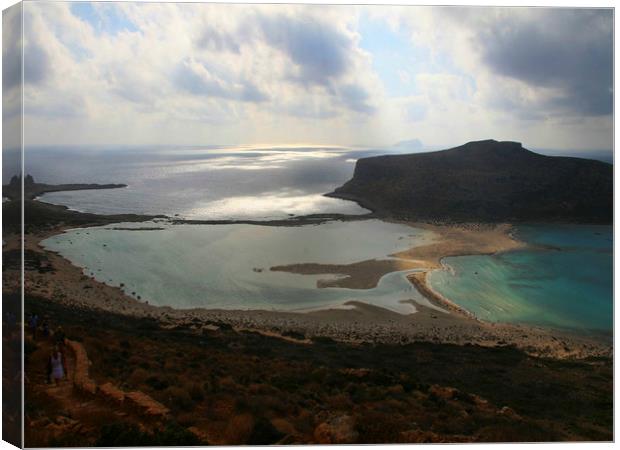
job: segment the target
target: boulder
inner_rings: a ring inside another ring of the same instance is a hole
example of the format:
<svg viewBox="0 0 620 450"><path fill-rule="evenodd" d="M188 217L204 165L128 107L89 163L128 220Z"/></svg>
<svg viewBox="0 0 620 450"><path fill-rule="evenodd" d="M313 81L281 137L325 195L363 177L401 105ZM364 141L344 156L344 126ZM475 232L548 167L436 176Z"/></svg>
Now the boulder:
<svg viewBox="0 0 620 450"><path fill-rule="evenodd" d="M332 417L317 426L314 432L314 437L317 443L322 444L348 444L355 443L360 435L355 428L355 422L352 416L346 415L338 416Z"/></svg>

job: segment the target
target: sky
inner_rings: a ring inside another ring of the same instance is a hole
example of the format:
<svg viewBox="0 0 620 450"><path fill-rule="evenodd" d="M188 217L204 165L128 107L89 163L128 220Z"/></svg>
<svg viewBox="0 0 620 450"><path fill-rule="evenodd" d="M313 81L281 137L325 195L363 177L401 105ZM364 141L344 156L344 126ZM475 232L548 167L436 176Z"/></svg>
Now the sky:
<svg viewBox="0 0 620 450"><path fill-rule="evenodd" d="M525 147L581 150L613 148L613 10L607 9L375 6L286 5L167 3L72 3L39 1L23 3L23 42L20 38L19 11L16 7L3 15L3 121L6 128L19 122L20 73L15 64L24 43L24 109L25 145L281 145L388 146L405 140L426 146L450 146L486 138L524 142Z"/></svg>

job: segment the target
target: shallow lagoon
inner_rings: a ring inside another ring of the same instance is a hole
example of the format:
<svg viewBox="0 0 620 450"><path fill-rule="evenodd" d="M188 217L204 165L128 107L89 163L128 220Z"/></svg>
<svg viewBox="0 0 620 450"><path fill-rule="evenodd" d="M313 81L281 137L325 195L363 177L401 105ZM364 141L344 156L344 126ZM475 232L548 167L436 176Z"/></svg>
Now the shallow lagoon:
<svg viewBox="0 0 620 450"><path fill-rule="evenodd" d="M503 322L520 322L546 326L562 327L585 330L611 330L613 325L613 231L611 226L559 225L540 225L536 226L522 226L517 229L517 237L539 247L493 255L483 255L452 257L443 260L447 270L434 271L429 277L431 286L436 290L484 320Z"/></svg>
<svg viewBox="0 0 620 450"><path fill-rule="evenodd" d="M183 308L199 307L233 309L256 309L300 311L344 306L347 301L358 300L406 314L416 311L412 305L401 301L411 299L420 304L430 305L404 277L411 271L395 272L385 275L375 289L316 288L317 281L335 275L304 275L269 271L271 266L301 263L322 263L345 264L376 258L380 259L399 251L432 242L434 235L428 231L376 220L364 220L292 227L245 225L184 225L154 224L164 229L130 231L112 229L152 227L152 224L119 224L95 228L72 230L43 242L48 249L57 251L100 281L118 286L123 282L126 292L154 304ZM433 271L429 277L431 287L486 321L522 323L574 329L611 330L613 313L612 228L603 226L551 225L518 227L516 236L536 247L499 254L450 257L443 260L446 270Z"/></svg>
<svg viewBox="0 0 620 450"><path fill-rule="evenodd" d="M156 305L165 305L180 308L200 307L234 309L308 310L329 307L340 307L349 300L358 300L388 308L401 313L410 313L416 310L411 304L402 304L402 300L412 299L430 305L405 278L406 272L394 272L383 277L376 288L368 290L355 290L340 288L316 288L316 282L331 275L312 276L269 271L272 266L304 262L345 264L375 258L384 258L395 252L432 242L433 236L431 232L403 225L371 220L350 222L331 222L318 225L279 227L237 224L233 225L182 225L154 224L164 230L116 230L112 228L129 228L152 227L152 224L123 224L94 228L72 230L44 241L46 248L57 251L100 281L118 286L123 282L126 292Z"/></svg>

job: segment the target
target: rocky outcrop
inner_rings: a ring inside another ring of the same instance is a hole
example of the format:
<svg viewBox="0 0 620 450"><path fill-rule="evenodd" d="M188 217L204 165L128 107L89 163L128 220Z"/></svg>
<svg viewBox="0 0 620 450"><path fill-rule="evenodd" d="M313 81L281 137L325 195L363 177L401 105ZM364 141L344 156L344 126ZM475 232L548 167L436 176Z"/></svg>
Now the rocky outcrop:
<svg viewBox="0 0 620 450"><path fill-rule="evenodd" d="M526 221L611 223L613 212L613 166L604 162L579 158L546 156L529 151L516 142L502 142L487 140L468 143L452 149L418 154L381 156L361 159L357 161L353 178L328 196L356 201L379 215L425 221L456 222L480 221L495 222L511 222Z"/></svg>

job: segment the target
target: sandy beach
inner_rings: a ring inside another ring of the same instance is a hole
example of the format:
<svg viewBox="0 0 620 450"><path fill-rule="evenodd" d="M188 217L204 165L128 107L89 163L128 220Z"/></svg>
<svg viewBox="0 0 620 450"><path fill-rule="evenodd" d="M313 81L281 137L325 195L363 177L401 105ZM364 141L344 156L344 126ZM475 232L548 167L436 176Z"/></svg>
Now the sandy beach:
<svg viewBox="0 0 620 450"><path fill-rule="evenodd" d="M407 250L390 255L391 259L373 259L344 265L304 263L271 267L271 270L302 274L324 274L341 275L336 279L320 280L318 287L339 287L353 289L367 289L375 287L379 281L385 274L396 271L419 269L424 272L442 268L441 259L446 257L479 254L491 254L523 248L526 244L513 238L511 232L512 226L508 224L491 225L481 224L435 225L423 223L400 222L412 227L424 229L433 232L435 242L425 245L413 247ZM426 283L425 276L417 279L416 287Z"/></svg>
<svg viewBox="0 0 620 450"><path fill-rule="evenodd" d="M230 326L240 330L250 330L307 343L312 338L323 337L350 343L368 342L398 344L424 341L462 345L497 346L514 346L532 355L559 358L582 358L590 356L608 356L612 354L611 339L605 336L584 335L558 330L523 325L487 323L476 319L467 312L432 291L425 282L426 271L419 272L410 277L410 282L430 301L448 312L443 312L411 302L417 310L415 314L404 315L356 301L349 302L346 309L332 309L302 313L256 310L180 309L154 306L126 295L121 288L105 285L83 274L81 270L56 253L45 250L39 242L64 230L59 228L49 231L25 235L25 247L27 266L25 290L28 295L74 307L126 314L130 316L155 318L167 327L188 327L199 333L214 327ZM441 257L475 253L491 253L517 248L524 245L510 237L510 225L490 226L474 225L454 226L422 225L436 233L437 237L432 244L413 248L397 256L411 259L401 264L400 260L368 261L347 266L319 266L314 273L332 273L345 274L349 277L333 280L340 286L361 289L371 286L384 274L403 267L430 270L438 269ZM18 247L17 237L12 237L6 242L5 252ZM14 277L6 276L3 288L5 292L13 291L18 287L8 285Z"/></svg>

